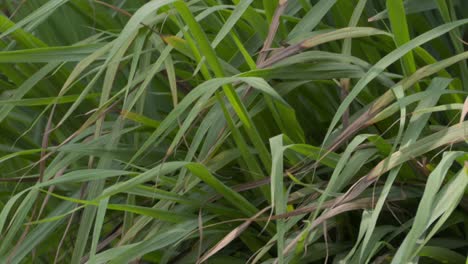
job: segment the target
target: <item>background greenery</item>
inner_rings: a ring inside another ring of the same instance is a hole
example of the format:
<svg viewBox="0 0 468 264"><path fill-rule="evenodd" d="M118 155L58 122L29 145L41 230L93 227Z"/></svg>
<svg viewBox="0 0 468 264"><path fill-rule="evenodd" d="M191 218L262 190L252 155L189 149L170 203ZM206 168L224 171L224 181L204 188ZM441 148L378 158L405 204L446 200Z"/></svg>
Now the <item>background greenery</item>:
<svg viewBox="0 0 468 264"><path fill-rule="evenodd" d="M0 20L0 263L411 263L465 263L468 246L468 169L467 140L468 78L466 37L468 20L468 2L464 0L317 0L191 0L131 0L2 0Z"/></svg>

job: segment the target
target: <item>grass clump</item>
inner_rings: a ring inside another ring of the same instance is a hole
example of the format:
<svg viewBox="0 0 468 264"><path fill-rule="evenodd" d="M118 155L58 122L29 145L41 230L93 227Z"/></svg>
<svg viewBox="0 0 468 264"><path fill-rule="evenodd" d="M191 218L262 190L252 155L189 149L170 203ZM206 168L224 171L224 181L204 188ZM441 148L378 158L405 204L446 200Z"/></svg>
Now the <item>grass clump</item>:
<svg viewBox="0 0 468 264"><path fill-rule="evenodd" d="M132 1L36 0L22 1L4 0L0 5L0 132L0 259L2 263L436 263L465 263L467 247L467 209L468 162L467 149L468 75L466 43L468 16L465 1L267 0L174 0Z"/></svg>

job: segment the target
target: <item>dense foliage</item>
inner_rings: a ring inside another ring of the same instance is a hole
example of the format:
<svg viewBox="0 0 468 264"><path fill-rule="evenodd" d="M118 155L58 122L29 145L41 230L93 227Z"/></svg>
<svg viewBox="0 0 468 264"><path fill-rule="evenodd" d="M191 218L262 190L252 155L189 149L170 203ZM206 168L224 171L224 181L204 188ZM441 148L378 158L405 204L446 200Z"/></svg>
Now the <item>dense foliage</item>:
<svg viewBox="0 0 468 264"><path fill-rule="evenodd" d="M468 76L467 57L468 0L187 0L4 0L0 1L0 263L298 263L465 263L468 246L468 161L467 146Z"/></svg>

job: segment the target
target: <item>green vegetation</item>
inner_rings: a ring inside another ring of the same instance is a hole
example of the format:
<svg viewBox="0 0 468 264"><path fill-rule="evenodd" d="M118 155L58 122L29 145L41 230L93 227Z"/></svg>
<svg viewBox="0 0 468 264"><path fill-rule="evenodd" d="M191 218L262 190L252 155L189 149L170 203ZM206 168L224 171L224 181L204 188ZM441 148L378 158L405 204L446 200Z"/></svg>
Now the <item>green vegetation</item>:
<svg viewBox="0 0 468 264"><path fill-rule="evenodd" d="M2 0L0 8L0 263L298 263L465 263L468 250L468 159L467 148L468 76L467 57L468 1L462 0L194 0Z"/></svg>

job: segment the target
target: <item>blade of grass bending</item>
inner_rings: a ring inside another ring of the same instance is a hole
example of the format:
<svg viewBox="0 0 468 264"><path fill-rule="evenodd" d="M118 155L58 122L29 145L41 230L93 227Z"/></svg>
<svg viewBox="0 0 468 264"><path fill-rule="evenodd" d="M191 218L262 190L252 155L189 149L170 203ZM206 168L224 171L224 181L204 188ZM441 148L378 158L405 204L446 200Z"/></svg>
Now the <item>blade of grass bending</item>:
<svg viewBox="0 0 468 264"><path fill-rule="evenodd" d="M270 168L270 156L262 139L261 138L246 109L239 97L231 85L223 85L222 87L224 92L232 106L233 106L253 144L259 152L259 156L265 168ZM201 52L206 56L207 61L217 78L224 77L224 70L222 69L217 57L200 25L197 23L192 14L184 2L178 1L173 4L179 12L191 31L197 42Z"/></svg>

